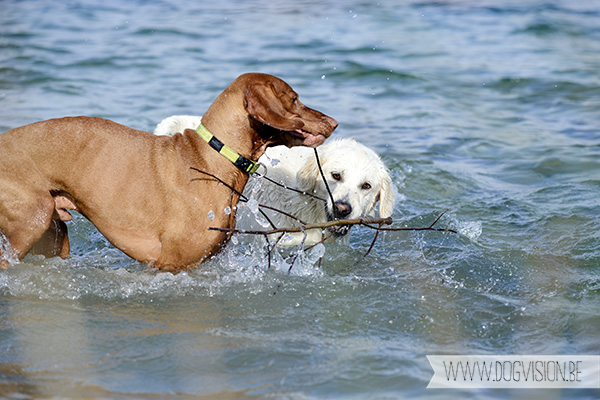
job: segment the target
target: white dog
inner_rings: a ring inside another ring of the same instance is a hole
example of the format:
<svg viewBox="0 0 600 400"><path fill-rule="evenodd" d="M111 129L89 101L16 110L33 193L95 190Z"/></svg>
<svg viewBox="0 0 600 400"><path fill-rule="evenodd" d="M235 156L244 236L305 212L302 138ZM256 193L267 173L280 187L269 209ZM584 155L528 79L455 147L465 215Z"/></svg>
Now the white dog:
<svg viewBox="0 0 600 400"><path fill-rule="evenodd" d="M175 115L164 119L157 125L154 131L154 135L158 135L171 136L178 132L182 132L186 129L196 129L200 125L202 116L179 115Z"/></svg>
<svg viewBox="0 0 600 400"><path fill-rule="evenodd" d="M268 228L270 226L258 212L257 203L274 207L296 217L306 224L319 224L335 219L352 219L372 215L379 201L379 217L390 217L394 207L394 192L390 175L382 161L374 151L352 139L330 139L318 148L319 159L333 198L332 202L319 171L313 149L301 147L288 148L284 146L270 147L259 161L267 167L267 176L286 187L293 188L314 195L318 198L293 192L261 178L251 180L244 190L244 195L250 199L248 206L238 211L238 227L244 229ZM349 227L335 227L326 232L316 229L306 231L306 236L302 233L286 234L278 243L285 246L300 245L304 239L304 245L317 244L324 237L342 237L348 233ZM187 128L194 129L201 123L201 116L183 116L166 117L156 128L154 133L158 135L171 135ZM263 209L272 223L279 228L300 226L300 222L275 211Z"/></svg>

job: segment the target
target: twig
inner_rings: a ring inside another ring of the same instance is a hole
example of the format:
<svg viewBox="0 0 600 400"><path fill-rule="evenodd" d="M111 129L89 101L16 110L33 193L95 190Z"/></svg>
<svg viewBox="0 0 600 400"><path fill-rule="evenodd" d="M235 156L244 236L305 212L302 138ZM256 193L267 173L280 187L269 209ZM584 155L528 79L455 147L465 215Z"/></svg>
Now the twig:
<svg viewBox="0 0 600 400"><path fill-rule="evenodd" d="M313 194L294 188L287 186L272 179L265 175L261 177L276 185L282 188L293 191L300 194L312 197L318 200L325 202L326 200Z"/></svg>
<svg viewBox="0 0 600 400"><path fill-rule="evenodd" d="M370 253L374 246L379 234L380 230L378 229L375 234L371 244L369 248L365 254L364 257L367 257ZM380 223L378 227L381 228L382 226Z"/></svg>
<svg viewBox="0 0 600 400"><path fill-rule="evenodd" d="M303 225L299 227L289 228L276 228L268 231L252 230L244 230L232 228L227 228L209 227L208 230L214 230L236 234L245 234L262 235L266 238L272 234L281 233L277 239L275 244L268 250L269 264L270 269L270 259L271 253L275 248L285 233L293 233L302 232L304 236L299 248L300 250L303 246L307 236L306 231L310 229L324 229L335 226L348 226L359 225L367 227L376 231L375 235L368 250L363 257L368 256L373 248L381 231L432 231L458 233L457 231L447 228L434 228L434 226L448 210L446 210L439 215L433 223L426 227L420 227L416 228L412 227L395 228L391 227L383 227L383 225L389 225L393 222L392 218L363 218L343 220L335 220L320 224ZM289 271L298 257L298 252L293 260ZM325 236L322 236L321 244L326 240ZM374 227L372 224L378 224ZM314 245L306 249L314 247Z"/></svg>
<svg viewBox="0 0 600 400"><path fill-rule="evenodd" d="M267 215L262 209L259 209L259 211L268 222L273 228L276 228L276 226ZM260 203L259 206L260 208Z"/></svg>
<svg viewBox="0 0 600 400"><path fill-rule="evenodd" d="M276 228L275 224L271 220L267 215L261 208L265 208L282 214L297 221L301 224L306 224L302 220L288 213L273 207L261 204L258 203L259 211L273 228ZM231 190L240 197L240 201L247 202L248 198L220 178L213 174L199 169L194 167L189 168L197 172L208 176L212 178L225 186ZM195 181L208 180L202 178L195 178L190 181Z"/></svg>
<svg viewBox="0 0 600 400"><path fill-rule="evenodd" d="M326 178L325 177L323 172L318 154L317 148L313 148L316 159L316 163L317 163L320 174L330 198L331 202L331 206L333 207L334 216L335 214L335 202Z"/></svg>
<svg viewBox="0 0 600 400"><path fill-rule="evenodd" d="M449 210L445 210L444 212L440 214L436 220L430 225L427 227L415 228L411 227L399 228L386 228L381 226L377 227L370 225L366 223L361 225L365 226L372 229L379 231L432 231L445 232L449 232L457 234L458 232L452 229L446 228L432 228L441 218Z"/></svg>
<svg viewBox="0 0 600 400"><path fill-rule="evenodd" d="M298 222L303 225L307 224L297 217L293 215L276 208L269 206L261 204L259 204L259 208L264 208L278 212ZM275 228L274 224L272 222L271 225Z"/></svg>
<svg viewBox="0 0 600 400"><path fill-rule="evenodd" d="M275 250L276 247L281 239L283 238L284 234L283 232L281 235L279 235L274 244L268 251L267 253L268 259L268 269L270 269L271 265L271 254L273 250ZM267 240L267 246L268 244L268 234L264 234L266 242Z"/></svg>
<svg viewBox="0 0 600 400"><path fill-rule="evenodd" d="M374 246L379 234L379 232L384 231L408 231L406 230L417 231L427 230L436 231L457 233L457 231L451 229L443 228L438 229L433 227L441 218L448 210L447 208L443 213L441 213L438 217L430 226L423 228L383 228L381 223L378 227L374 227L367 224L363 224L363 225L376 230L373 240L368 250L365 254L364 257L368 256Z"/></svg>
<svg viewBox="0 0 600 400"><path fill-rule="evenodd" d="M399 228L385 227L381 225L389 225L393 222L392 218L363 218L340 220L334 220L319 224L309 224L298 227L286 228L277 228L270 230L244 230L233 228L228 228L210 227L207 229L240 234L269 235L279 233L294 233L301 232L312 229L324 229L335 226L346 226L361 225L379 231L432 231L458 233L457 231L447 228L432 228L446 212L445 211L430 225L426 227L403 227ZM377 224L380 226L374 226L371 224Z"/></svg>
<svg viewBox="0 0 600 400"><path fill-rule="evenodd" d="M209 227L208 230L215 230L219 231L244 234L267 235L278 233L295 233L313 229L323 229L335 226L343 226L362 225L377 229L377 228L368 224L381 224L388 225L393 222L392 218L364 218L341 220L334 220L319 224L311 224L290 228L278 228L266 231L256 230L243 230L232 228ZM419 229L429 229L427 228L416 228ZM399 228L404 230L408 228Z"/></svg>
<svg viewBox="0 0 600 400"><path fill-rule="evenodd" d="M302 251L307 235L306 231L302 231L303 235L303 238L294 257L293 257L292 261L288 270L288 276L291 272L291 270L295 262L299 256Z"/></svg>
<svg viewBox="0 0 600 400"><path fill-rule="evenodd" d="M245 196L220 178L213 174L199 169L194 167L188 167L191 169L197 172L208 176L212 178L225 186L231 190L236 194L242 199L247 202L247 197ZM191 179L191 181L198 181L205 180L207 179L197 178L193 178L195 179Z"/></svg>
<svg viewBox="0 0 600 400"><path fill-rule="evenodd" d="M325 241L332 237L335 233L336 232L332 232L325 236L324 232L322 235L321 241L310 246L305 249L305 250L309 250L313 248L319 244L324 244Z"/></svg>

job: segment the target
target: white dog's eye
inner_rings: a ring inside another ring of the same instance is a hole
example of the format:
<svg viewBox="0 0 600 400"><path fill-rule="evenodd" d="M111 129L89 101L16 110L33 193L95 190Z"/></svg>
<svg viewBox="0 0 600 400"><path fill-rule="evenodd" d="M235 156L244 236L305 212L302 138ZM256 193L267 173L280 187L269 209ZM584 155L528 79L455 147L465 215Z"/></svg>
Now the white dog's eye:
<svg viewBox="0 0 600 400"><path fill-rule="evenodd" d="M331 175L336 181L340 181L341 179L341 174L337 173L333 172L335 173L332 173Z"/></svg>
<svg viewBox="0 0 600 400"><path fill-rule="evenodd" d="M364 183L363 184L361 188L364 190L368 190L372 188L370 187L372 187L370 183L366 182Z"/></svg>

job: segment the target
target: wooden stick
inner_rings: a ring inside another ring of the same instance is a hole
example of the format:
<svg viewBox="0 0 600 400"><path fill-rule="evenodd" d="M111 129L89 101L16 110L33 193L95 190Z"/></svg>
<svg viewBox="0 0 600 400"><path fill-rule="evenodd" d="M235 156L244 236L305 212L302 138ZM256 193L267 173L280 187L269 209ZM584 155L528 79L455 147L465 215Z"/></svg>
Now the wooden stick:
<svg viewBox="0 0 600 400"><path fill-rule="evenodd" d="M256 230L243 230L232 228L209 227L208 229L223 232L232 233L262 235L265 237L268 247L269 245L268 235L280 233L274 245L268 251L268 268L270 268L271 262L271 253L275 248L285 233L295 233L302 232L304 236L298 250L303 248L305 241L307 237L306 230L313 229L324 229L335 226L346 226L361 225L376 230L373 240L365 256L369 255L377 240L380 231L433 231L458 233L457 231L446 228L434 228L434 226L448 210L441 213L433 223L427 227L414 228L410 227L401 228L383 227L383 225L391 225L393 222L392 218L369 218L347 219L337 219L319 224L306 224L298 218L286 212L265 205L259 204L260 211L274 229L264 231ZM297 221L303 225L292 228L277 228L264 212L261 208L266 208L283 214ZM231 186L216 176L193 167L191 169L208 176L221 183L230 189L239 196L241 201L249 200L241 193L237 191ZM317 149L314 151L320 174L324 182L335 210L334 200L320 164ZM299 250L294 257L288 271L288 275L300 253ZM321 244L326 240L323 234L322 236ZM206 180L201 178L191 179L193 180ZM322 258L319 258L320 265ZM371 225L376 223L378 226Z"/></svg>
<svg viewBox="0 0 600 400"><path fill-rule="evenodd" d="M266 231L256 230L243 230L232 228L209 227L208 230L215 230L225 232L246 234L267 235L278 233L292 233L303 232L312 229L324 229L335 226L343 226L362 225L377 229L378 228L367 224L377 224L388 225L393 222L392 218L364 218L341 220L334 220L319 224L313 224L303 225L299 227L287 228L279 228ZM406 230L408 228L399 228L402 230Z"/></svg>

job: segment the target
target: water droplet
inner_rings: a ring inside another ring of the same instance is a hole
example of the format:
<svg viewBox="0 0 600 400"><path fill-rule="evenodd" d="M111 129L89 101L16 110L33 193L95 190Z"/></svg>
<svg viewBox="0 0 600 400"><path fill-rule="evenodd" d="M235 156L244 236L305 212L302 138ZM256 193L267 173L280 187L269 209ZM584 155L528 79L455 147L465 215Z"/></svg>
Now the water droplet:
<svg viewBox="0 0 600 400"><path fill-rule="evenodd" d="M268 222L266 218L265 218L260 214L257 213L256 216L256 220L262 227L266 228L270 227L270 223Z"/></svg>
<svg viewBox="0 0 600 400"><path fill-rule="evenodd" d="M224 212L226 215L230 215L231 213L231 207L227 206L224 210Z"/></svg>
<svg viewBox="0 0 600 400"><path fill-rule="evenodd" d="M210 220L214 220L215 216L215 214L212 210L208 212L208 217Z"/></svg>
<svg viewBox="0 0 600 400"><path fill-rule="evenodd" d="M313 251L316 257L320 258L324 255L326 250L325 246L321 243L318 243L313 249Z"/></svg>
<svg viewBox="0 0 600 400"><path fill-rule="evenodd" d="M278 167L280 163L280 160L278 159L271 159L270 164L271 162L271 166L276 167Z"/></svg>
<svg viewBox="0 0 600 400"><path fill-rule="evenodd" d="M326 79L326 75L322 75L321 78L322 80Z"/></svg>
<svg viewBox="0 0 600 400"><path fill-rule="evenodd" d="M247 201L247 205L253 214L257 214L259 210L259 205L257 200L255 199L257 198L252 197Z"/></svg>

